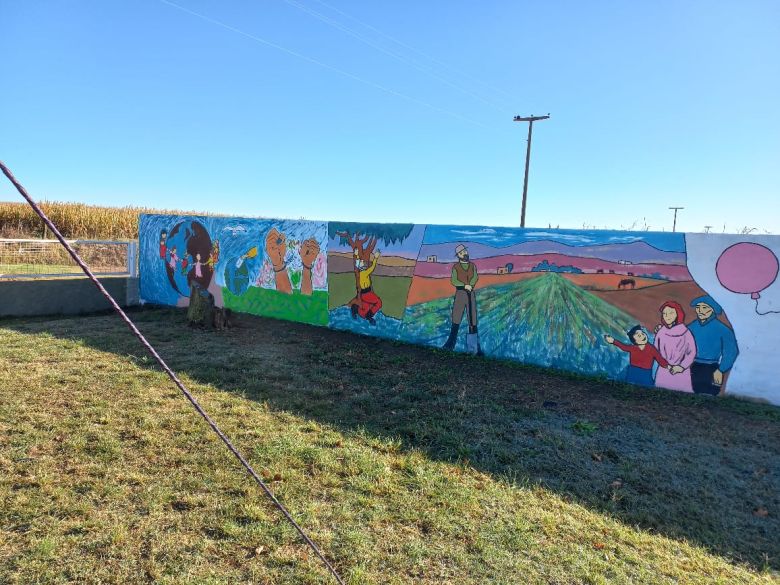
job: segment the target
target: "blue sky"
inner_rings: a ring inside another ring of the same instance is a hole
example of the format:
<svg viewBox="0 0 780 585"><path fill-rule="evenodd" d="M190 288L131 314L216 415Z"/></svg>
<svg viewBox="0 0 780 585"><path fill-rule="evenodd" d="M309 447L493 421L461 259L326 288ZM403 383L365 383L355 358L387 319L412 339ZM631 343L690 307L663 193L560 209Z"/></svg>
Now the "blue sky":
<svg viewBox="0 0 780 585"><path fill-rule="evenodd" d="M745 226L780 233L780 87L780 3L775 1L523 2L300 0L136 0L129 2L98 0L0 0L0 53L4 57L0 97L0 157L36 198L308 219L518 226L527 125L512 122L512 116L551 113L551 119L534 125L527 226L671 229L671 205L681 205L678 230L736 231ZM10 184L2 183L0 200L18 200Z"/></svg>

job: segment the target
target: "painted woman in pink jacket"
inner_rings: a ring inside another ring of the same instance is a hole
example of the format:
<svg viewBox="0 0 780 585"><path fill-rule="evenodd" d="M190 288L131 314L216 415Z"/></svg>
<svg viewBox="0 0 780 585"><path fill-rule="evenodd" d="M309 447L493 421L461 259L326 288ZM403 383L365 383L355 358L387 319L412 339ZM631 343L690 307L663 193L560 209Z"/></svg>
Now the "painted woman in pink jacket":
<svg viewBox="0 0 780 585"><path fill-rule="evenodd" d="M660 308L662 323L656 331L654 345L671 366L668 370L659 368L656 375L655 385L658 387L686 392L693 392L691 378L690 367L696 355L695 339L684 323L685 316L681 305L673 301L667 301Z"/></svg>

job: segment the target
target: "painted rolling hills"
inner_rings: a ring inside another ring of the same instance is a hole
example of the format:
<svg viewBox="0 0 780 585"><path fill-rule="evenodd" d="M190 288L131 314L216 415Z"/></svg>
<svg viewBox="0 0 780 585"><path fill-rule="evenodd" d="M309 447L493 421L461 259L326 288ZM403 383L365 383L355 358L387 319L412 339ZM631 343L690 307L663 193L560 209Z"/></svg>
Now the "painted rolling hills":
<svg viewBox="0 0 780 585"><path fill-rule="evenodd" d="M461 243L468 248L472 260L502 255L524 255L557 254L573 257L598 259L617 263L621 261L637 264L665 264L686 266L686 257L684 252L673 252L661 250L643 241L639 241L626 244L607 244L580 246L575 246L550 240L535 240L504 247L495 247L476 242L462 241L455 241L442 244L423 244L418 258L424 260L431 256L436 256L439 262L455 262L455 247Z"/></svg>
<svg viewBox="0 0 780 585"><path fill-rule="evenodd" d="M530 272L533 268L546 260L550 264L554 263L559 266L573 266L587 273L596 273L599 269L608 274L611 270L618 274L626 274L631 271L635 276L646 275L673 281L686 281L691 280L691 276L685 264L636 263L628 264L621 264L615 261L609 261L597 258L565 255L553 253L544 254L505 254L482 258L470 257L476 265L480 274L496 273L499 268L511 263L513 267L512 272ZM415 275L436 278L449 278L454 261L442 261L437 256L437 262L418 260L415 270Z"/></svg>

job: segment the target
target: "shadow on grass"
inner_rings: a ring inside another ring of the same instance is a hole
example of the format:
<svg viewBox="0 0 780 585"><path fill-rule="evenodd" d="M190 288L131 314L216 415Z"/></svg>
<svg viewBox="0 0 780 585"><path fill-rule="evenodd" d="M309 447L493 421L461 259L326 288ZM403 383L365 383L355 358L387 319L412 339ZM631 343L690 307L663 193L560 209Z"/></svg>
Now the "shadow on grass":
<svg viewBox="0 0 780 585"><path fill-rule="evenodd" d="M202 382L338 428L399 440L404 448L418 448L434 459L467 464L517 486L541 485L574 502L641 528L702 545L716 554L756 569L780 567L780 409L730 398L715 399L626 386L509 363L449 353L288 322L242 316L233 329L219 333L188 329L182 310L158 309L133 312L132 318L172 368ZM128 357L146 367L157 368L119 320L110 316L0 321L0 326L28 333L45 332ZM768 517L752 513L760 506L770 511Z"/></svg>

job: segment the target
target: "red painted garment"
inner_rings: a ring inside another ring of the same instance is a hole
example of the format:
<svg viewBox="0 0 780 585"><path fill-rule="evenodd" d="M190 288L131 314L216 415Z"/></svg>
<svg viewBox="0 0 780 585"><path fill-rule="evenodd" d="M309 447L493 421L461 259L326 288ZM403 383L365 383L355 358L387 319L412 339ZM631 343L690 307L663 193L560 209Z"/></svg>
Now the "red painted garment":
<svg viewBox="0 0 780 585"><path fill-rule="evenodd" d="M165 259L167 250L167 248L166 244L160 244L159 252L160 256L161 259Z"/></svg>
<svg viewBox="0 0 780 585"><path fill-rule="evenodd" d="M628 353L630 357L630 365L644 369L651 369L655 359L662 368L668 367L669 363L659 352L655 346L647 343L642 350L638 345L630 344L625 344L615 339L614 344L620 349Z"/></svg>
<svg viewBox="0 0 780 585"><path fill-rule="evenodd" d="M382 300L372 290L367 292L362 292L361 297L361 302L358 309L358 314L363 318L367 318L368 314L374 315L382 308Z"/></svg>

